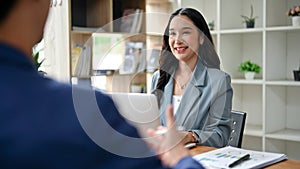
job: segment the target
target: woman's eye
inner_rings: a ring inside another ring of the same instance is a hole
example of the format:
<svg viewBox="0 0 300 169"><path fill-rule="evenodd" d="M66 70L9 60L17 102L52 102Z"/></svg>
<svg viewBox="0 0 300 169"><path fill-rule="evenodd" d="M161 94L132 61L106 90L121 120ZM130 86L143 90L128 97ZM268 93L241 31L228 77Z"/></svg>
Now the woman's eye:
<svg viewBox="0 0 300 169"><path fill-rule="evenodd" d="M177 34L174 32L169 32L169 36L175 36Z"/></svg>
<svg viewBox="0 0 300 169"><path fill-rule="evenodd" d="M183 34L190 34L190 32L183 32Z"/></svg>

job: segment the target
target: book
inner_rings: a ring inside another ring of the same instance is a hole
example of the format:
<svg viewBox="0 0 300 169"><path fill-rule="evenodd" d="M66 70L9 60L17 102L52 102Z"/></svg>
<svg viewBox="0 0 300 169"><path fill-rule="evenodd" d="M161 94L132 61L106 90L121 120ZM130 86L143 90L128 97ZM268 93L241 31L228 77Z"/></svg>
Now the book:
<svg viewBox="0 0 300 169"><path fill-rule="evenodd" d="M120 30L122 32L133 33L137 33L141 32L141 30L143 19L143 10L138 8L136 9L125 9L123 13L123 15L121 19Z"/></svg>
<svg viewBox="0 0 300 169"><path fill-rule="evenodd" d="M106 32L103 28L99 27L83 27L73 26L72 29L74 31L90 32L92 33L97 32Z"/></svg>
<svg viewBox="0 0 300 169"><path fill-rule="evenodd" d="M145 69L142 67L146 64L139 62L144 61L146 60L142 57L145 57L144 53L142 56L143 46L144 48L144 43L140 42L128 42L126 43L124 59L119 71L120 74L132 74L137 72L137 70L141 71L141 69Z"/></svg>
<svg viewBox="0 0 300 169"><path fill-rule="evenodd" d="M140 9L136 9L134 15L133 23L132 23L129 33L135 33L136 31L137 26L139 21L138 22L139 18Z"/></svg>
<svg viewBox="0 0 300 169"><path fill-rule="evenodd" d="M143 21L144 17L145 17L142 9L140 9L139 14L139 16L137 24L135 33L141 33L142 29Z"/></svg>
<svg viewBox="0 0 300 169"><path fill-rule="evenodd" d="M75 52L77 56L78 54L79 54L79 56L78 58L74 72L74 76L79 77L87 77L91 75L90 73L91 71L91 47L90 45L86 45L84 46L78 46L74 48L74 54ZM80 55L79 53L78 52L80 52ZM82 49L79 49L80 48ZM75 58L74 59L75 61Z"/></svg>
<svg viewBox="0 0 300 169"><path fill-rule="evenodd" d="M139 57L138 57L139 59L137 67L137 73L145 72L147 63L146 59L147 55L147 52L144 46L143 47L138 50L140 50L139 53Z"/></svg>
<svg viewBox="0 0 300 169"><path fill-rule="evenodd" d="M201 163L204 167L209 168L230 168L229 165L240 158L248 154L250 155L250 158L233 167L235 169L256 168L262 168L264 167L281 161L287 159L287 155L278 153L264 152L258 151L232 147L231 146L227 146L227 147L222 148L211 151L193 156L194 159Z"/></svg>
<svg viewBox="0 0 300 169"><path fill-rule="evenodd" d="M81 46L75 45L77 46L73 47L71 51L72 51L71 56L71 63L72 61L71 66L72 74L74 77L75 73L75 70L77 66L78 61L81 54L83 48Z"/></svg>
<svg viewBox="0 0 300 169"><path fill-rule="evenodd" d="M147 62L147 72L153 72L158 69L159 65L160 52L162 52L158 49L152 49L147 52L149 52L148 56L149 54L149 58Z"/></svg>
<svg viewBox="0 0 300 169"><path fill-rule="evenodd" d="M136 11L135 9L125 9L123 13L123 15L121 19L120 31L123 32L127 32L128 34L131 30L136 14L135 15Z"/></svg>
<svg viewBox="0 0 300 169"><path fill-rule="evenodd" d="M140 33L143 19L143 10L141 9L136 9L134 16L133 25L132 23L130 31L129 33Z"/></svg>

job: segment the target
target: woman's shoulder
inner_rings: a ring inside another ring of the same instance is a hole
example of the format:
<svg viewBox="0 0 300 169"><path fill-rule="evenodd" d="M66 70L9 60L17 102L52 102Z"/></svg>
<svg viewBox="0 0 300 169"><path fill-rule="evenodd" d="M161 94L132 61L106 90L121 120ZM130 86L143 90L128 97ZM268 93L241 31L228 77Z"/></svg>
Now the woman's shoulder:
<svg viewBox="0 0 300 169"><path fill-rule="evenodd" d="M159 76L160 73L159 70L155 70L157 71L154 71L153 76Z"/></svg>
<svg viewBox="0 0 300 169"><path fill-rule="evenodd" d="M160 74L159 70L156 70L153 74L152 79L156 81L157 79L158 81L158 79L160 75Z"/></svg>
<svg viewBox="0 0 300 169"><path fill-rule="evenodd" d="M229 76L229 74L223 70L214 68L207 68L207 70L209 73L213 73L225 76Z"/></svg>
<svg viewBox="0 0 300 169"><path fill-rule="evenodd" d="M222 70L213 68L207 68L208 76L211 78L218 78L216 79L223 78L229 78L229 79L231 78L229 74L226 72Z"/></svg>

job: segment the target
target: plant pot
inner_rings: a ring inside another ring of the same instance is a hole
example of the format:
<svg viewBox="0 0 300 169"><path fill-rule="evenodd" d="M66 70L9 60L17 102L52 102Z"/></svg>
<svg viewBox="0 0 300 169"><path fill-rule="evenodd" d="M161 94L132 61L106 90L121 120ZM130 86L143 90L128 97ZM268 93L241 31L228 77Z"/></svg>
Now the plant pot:
<svg viewBox="0 0 300 169"><path fill-rule="evenodd" d="M293 16L292 19L292 25L295 27L300 27L300 16Z"/></svg>
<svg viewBox="0 0 300 169"><path fill-rule="evenodd" d="M255 22L246 22L246 28L254 28L255 24Z"/></svg>
<svg viewBox="0 0 300 169"><path fill-rule="evenodd" d="M134 93L141 93L142 91L142 87L143 86L134 84L132 85L131 86L131 92Z"/></svg>
<svg viewBox="0 0 300 169"><path fill-rule="evenodd" d="M300 81L300 70L295 70L293 71L294 77L295 82L296 81Z"/></svg>
<svg viewBox="0 0 300 169"><path fill-rule="evenodd" d="M255 72L245 72L244 75L245 79L248 80L253 80L255 76Z"/></svg>

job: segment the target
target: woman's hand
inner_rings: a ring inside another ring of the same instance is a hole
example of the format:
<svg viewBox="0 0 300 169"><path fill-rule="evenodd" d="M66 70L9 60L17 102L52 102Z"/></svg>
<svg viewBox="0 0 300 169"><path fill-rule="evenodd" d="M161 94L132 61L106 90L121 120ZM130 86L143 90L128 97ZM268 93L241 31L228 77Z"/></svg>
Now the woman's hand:
<svg viewBox="0 0 300 169"><path fill-rule="evenodd" d="M190 143L196 143L197 141L193 135L193 133L191 132L190 132L183 131L179 133L181 134L183 138L182 142L185 144Z"/></svg>
<svg viewBox="0 0 300 169"><path fill-rule="evenodd" d="M179 132L177 131L175 122L173 114L173 108L172 106L168 106L166 113L167 120L167 124L165 128L161 126L156 130L150 129L148 130L148 134L155 139L155 140L151 142L151 147L157 151L158 155L158 156L166 166L172 167L175 165L183 158L190 155L189 152L184 146L186 139L187 132Z"/></svg>

